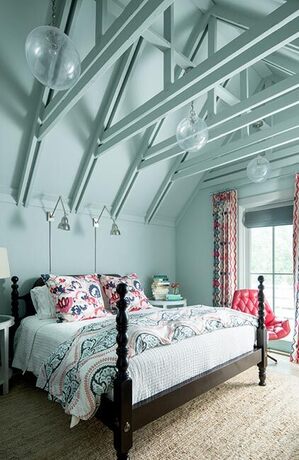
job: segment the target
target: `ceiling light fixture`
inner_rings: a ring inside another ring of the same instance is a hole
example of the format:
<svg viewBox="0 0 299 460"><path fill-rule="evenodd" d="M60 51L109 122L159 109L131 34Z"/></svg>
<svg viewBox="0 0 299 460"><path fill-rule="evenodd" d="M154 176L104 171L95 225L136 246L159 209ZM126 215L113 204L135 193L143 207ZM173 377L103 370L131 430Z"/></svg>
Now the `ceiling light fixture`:
<svg viewBox="0 0 299 460"><path fill-rule="evenodd" d="M253 159L248 163L247 170L247 175L251 182L258 183L264 182L267 178L270 172L271 168L270 163L265 156L259 155Z"/></svg>
<svg viewBox="0 0 299 460"><path fill-rule="evenodd" d="M62 30L55 26L56 9L55 0L51 0L52 8L52 18L51 25L45 26L40 26L32 30L27 37L25 45L25 52L28 65L34 77L45 86L55 90L66 90L73 86L80 77L81 69L80 56L75 46L71 40Z"/></svg>
<svg viewBox="0 0 299 460"><path fill-rule="evenodd" d="M177 127L176 132L176 137L178 145L185 151L190 152L196 151L200 149L205 146L208 140L208 128L204 120L198 117L194 109L194 102L192 101L191 103L189 115L188 117L181 120Z"/></svg>

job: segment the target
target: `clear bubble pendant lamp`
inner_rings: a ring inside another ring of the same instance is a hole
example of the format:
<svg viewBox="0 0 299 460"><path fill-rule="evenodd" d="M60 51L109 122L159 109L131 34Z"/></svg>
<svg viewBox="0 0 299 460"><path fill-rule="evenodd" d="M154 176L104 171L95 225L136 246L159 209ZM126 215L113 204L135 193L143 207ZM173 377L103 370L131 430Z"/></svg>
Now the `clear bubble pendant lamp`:
<svg viewBox="0 0 299 460"><path fill-rule="evenodd" d="M271 170L270 163L264 156L259 155L253 159L248 163L247 170L247 175L251 182L258 183L264 182L267 178Z"/></svg>
<svg viewBox="0 0 299 460"><path fill-rule="evenodd" d="M189 152L196 151L200 149L206 145L208 138L208 128L205 122L200 118L199 118L194 109L194 103L192 102L191 104L189 116L181 120L177 127L176 132L176 137L178 145L184 150Z"/></svg>
<svg viewBox="0 0 299 460"><path fill-rule="evenodd" d="M66 90L73 86L79 78L81 71L81 65L79 53L70 38L60 29L54 26L55 18L55 0L52 0L52 22L50 26L40 26L32 30L27 37L25 45L25 52L28 65L34 77L45 86L55 90Z"/></svg>

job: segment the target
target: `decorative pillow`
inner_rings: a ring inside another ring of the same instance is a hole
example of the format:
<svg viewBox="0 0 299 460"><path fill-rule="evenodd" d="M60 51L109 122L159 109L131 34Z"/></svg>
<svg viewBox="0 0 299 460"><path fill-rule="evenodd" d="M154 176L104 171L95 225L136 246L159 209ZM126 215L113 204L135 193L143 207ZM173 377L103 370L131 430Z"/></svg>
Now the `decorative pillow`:
<svg viewBox="0 0 299 460"><path fill-rule="evenodd" d="M101 292L101 288L97 274L87 275L65 276L51 275L42 275L42 278L46 284L51 294L54 301L57 319L61 321L78 321L95 318L104 317L111 314L105 310Z"/></svg>
<svg viewBox="0 0 299 460"><path fill-rule="evenodd" d="M149 301L145 294L143 290L140 282L137 275L134 273L123 277L119 276L101 275L100 280L102 286L105 293L109 300L110 308L114 311L116 307L116 303L119 299L119 296L116 291L117 286L119 283L123 283L127 284L128 292L127 296L125 297L128 303L128 311L137 311L143 309L151 308Z"/></svg>
<svg viewBox="0 0 299 460"><path fill-rule="evenodd" d="M55 318L56 314L54 302L47 286L39 286L30 290L31 299L33 304L36 311L37 317L40 319L46 319Z"/></svg>

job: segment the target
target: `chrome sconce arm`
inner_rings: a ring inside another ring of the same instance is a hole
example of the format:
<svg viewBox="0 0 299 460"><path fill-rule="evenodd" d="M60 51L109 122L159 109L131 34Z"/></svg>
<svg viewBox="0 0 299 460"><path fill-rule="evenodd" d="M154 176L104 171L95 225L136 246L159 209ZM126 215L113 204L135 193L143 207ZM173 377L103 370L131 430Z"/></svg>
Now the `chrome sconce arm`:
<svg viewBox="0 0 299 460"><path fill-rule="evenodd" d="M63 200L61 196L59 196L59 197L52 212L47 212L47 220L48 222L52 222L56 219L54 219L55 213L57 209L59 203L60 201L63 209L63 211L64 214L58 226L59 229L66 231L70 231L71 228L69 223L66 211Z"/></svg>

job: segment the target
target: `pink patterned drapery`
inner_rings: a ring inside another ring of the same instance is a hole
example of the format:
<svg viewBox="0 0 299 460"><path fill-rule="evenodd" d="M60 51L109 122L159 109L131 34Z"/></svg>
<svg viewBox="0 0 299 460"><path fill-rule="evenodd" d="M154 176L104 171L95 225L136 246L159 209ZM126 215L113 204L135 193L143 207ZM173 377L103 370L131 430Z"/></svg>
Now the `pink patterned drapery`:
<svg viewBox="0 0 299 460"><path fill-rule="evenodd" d="M295 179L294 207L293 210L293 258L294 280L295 309L295 323L293 340L290 358L290 360L299 364L299 174L296 174Z"/></svg>
<svg viewBox="0 0 299 460"><path fill-rule="evenodd" d="M214 261L213 284L213 305L219 307L231 307L234 292L237 287L237 190L230 190L213 195L213 216L214 238Z"/></svg>

